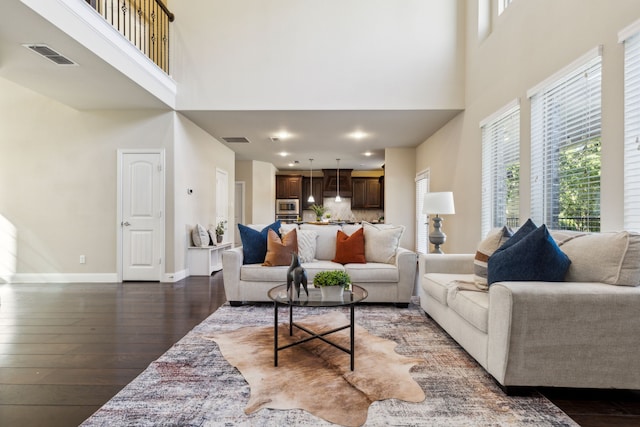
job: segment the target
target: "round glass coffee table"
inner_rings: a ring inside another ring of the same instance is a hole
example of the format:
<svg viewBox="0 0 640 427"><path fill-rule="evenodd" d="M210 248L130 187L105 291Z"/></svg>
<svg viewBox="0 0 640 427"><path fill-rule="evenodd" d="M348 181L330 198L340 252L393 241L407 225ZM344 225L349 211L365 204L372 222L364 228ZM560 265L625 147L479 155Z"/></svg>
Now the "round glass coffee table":
<svg viewBox="0 0 640 427"><path fill-rule="evenodd" d="M351 290L345 290L341 299L323 299L320 288L310 288L308 297L302 288L300 292L300 296L294 295L293 286L288 294L286 284L282 284L269 290L268 295L270 299L274 301L274 366L278 366L278 352L285 349L316 339L318 339L343 351L350 355L350 365L352 372L354 368L354 305L367 298L368 294L366 290L359 286L351 284ZM339 307L342 306L350 306L350 324L330 330L318 333L298 324L293 321L293 307ZM303 331L311 336L300 340L278 348L278 309L281 305L289 307L289 333L292 337L294 327ZM350 348L346 348L329 340L326 336L345 329L350 329Z"/></svg>

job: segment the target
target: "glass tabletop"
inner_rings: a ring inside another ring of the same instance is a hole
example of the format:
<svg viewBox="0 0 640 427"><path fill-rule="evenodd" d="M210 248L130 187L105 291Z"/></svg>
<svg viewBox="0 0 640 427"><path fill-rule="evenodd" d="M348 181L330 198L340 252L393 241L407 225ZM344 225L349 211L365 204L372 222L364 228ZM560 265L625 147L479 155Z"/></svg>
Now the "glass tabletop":
<svg viewBox="0 0 640 427"><path fill-rule="evenodd" d="M323 307L340 306L351 305L363 301L368 295L367 291L360 286L352 284L349 290L344 290L342 299L323 299L322 293L320 288L308 287L309 295L307 295L301 286L299 299L296 293L293 284L288 294L286 284L282 284L269 290L268 295L270 299L280 304L298 306Z"/></svg>

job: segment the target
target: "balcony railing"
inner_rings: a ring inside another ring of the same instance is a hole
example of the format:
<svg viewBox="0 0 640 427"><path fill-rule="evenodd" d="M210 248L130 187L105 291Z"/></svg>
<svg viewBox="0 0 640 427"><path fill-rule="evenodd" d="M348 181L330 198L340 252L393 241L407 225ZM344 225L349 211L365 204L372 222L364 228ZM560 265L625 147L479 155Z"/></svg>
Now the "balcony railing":
<svg viewBox="0 0 640 427"><path fill-rule="evenodd" d="M166 73L169 74L169 23L174 21L174 16L160 0L84 0L90 5L126 38L130 41L144 53Z"/></svg>

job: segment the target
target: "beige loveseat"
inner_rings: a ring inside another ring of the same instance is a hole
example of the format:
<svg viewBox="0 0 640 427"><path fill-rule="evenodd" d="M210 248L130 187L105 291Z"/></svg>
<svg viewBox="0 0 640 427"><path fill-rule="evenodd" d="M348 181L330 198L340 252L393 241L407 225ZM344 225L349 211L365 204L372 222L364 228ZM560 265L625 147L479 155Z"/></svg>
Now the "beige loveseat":
<svg viewBox="0 0 640 427"><path fill-rule="evenodd" d="M422 308L510 393L521 387L537 386L595 388L640 389L640 286L640 235L625 232L588 234L552 231L550 235L572 262L563 282L498 282L491 284L488 291L473 290L468 284L474 282L474 254L421 255L419 263L420 279L419 295Z"/></svg>
<svg viewBox="0 0 640 427"><path fill-rule="evenodd" d="M302 266L307 272L309 287L318 272L328 270L344 270L350 275L352 282L366 289L369 295L365 302L393 303L401 307L407 307L414 289L417 267L417 253L397 246L396 242L388 262L370 262L370 249L376 250L372 245L381 240L375 240L379 229L382 236L392 225L365 226L365 253L368 262L340 264L332 261L335 257L336 249L336 236L339 229L349 235L362 226L358 224L330 225L301 224L298 229L305 233L299 233L299 243L301 235L312 236L315 245L312 258L309 262L303 262ZM270 289L280 284L286 283L287 266L266 267L259 263L251 264L243 264L243 251L242 246L223 252L223 274L226 297L231 305L239 305L243 302L259 302L270 301L267 294ZM254 230L261 230L265 225L250 225ZM296 225L283 226L284 233Z"/></svg>

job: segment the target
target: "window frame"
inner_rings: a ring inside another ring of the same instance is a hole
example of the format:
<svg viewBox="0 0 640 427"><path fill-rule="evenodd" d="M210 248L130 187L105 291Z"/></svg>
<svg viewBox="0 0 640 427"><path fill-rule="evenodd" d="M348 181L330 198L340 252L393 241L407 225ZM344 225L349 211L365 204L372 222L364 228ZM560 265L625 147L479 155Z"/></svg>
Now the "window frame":
<svg viewBox="0 0 640 427"><path fill-rule="evenodd" d="M618 41L624 44L624 156L623 225L625 230L636 232L640 232L640 19L621 31L618 36Z"/></svg>
<svg viewBox="0 0 640 427"><path fill-rule="evenodd" d="M527 95L531 100L531 218L537 223L543 223L553 229L571 229L585 231L599 231L601 226L600 210L601 160L602 70L602 46L598 46L528 91ZM580 206L587 205L586 214L562 215L572 207L572 203L562 203L562 198L569 199L572 192L575 200L580 200ZM576 162L581 168L563 167L563 163ZM580 176L577 171L583 171L587 175ZM597 172L592 164L597 160Z"/></svg>
<svg viewBox="0 0 640 427"><path fill-rule="evenodd" d="M482 137L482 196L481 229L482 236L484 236L493 228L505 225L517 227L519 221L520 177L520 101L516 99L507 104L487 118L480 122ZM510 203L508 185L509 179L507 169L517 162L517 186L515 206L512 199ZM515 217L507 212L510 206L515 212Z"/></svg>

